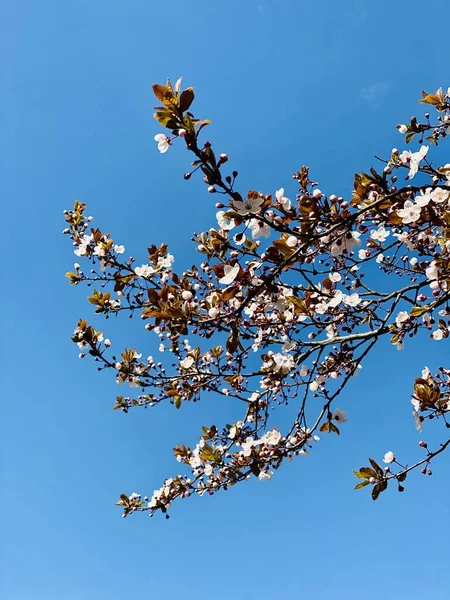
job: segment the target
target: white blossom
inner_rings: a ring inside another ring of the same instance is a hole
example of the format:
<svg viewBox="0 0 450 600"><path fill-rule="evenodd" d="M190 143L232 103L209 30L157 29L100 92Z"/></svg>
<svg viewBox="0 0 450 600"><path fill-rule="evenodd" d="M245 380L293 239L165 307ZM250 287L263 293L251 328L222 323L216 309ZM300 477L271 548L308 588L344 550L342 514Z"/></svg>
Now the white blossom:
<svg viewBox="0 0 450 600"><path fill-rule="evenodd" d="M406 322L409 318L409 313L406 311L400 311L397 315L395 321L398 328L400 329L403 327L403 323Z"/></svg>
<svg viewBox="0 0 450 600"><path fill-rule="evenodd" d="M373 239L380 242L384 242L390 234L390 230L385 230L384 226L380 226L377 230L372 230L370 235L372 239Z"/></svg>
<svg viewBox="0 0 450 600"><path fill-rule="evenodd" d="M290 199L284 196L284 188L279 188L281 189L277 190L275 194L277 202L278 203L285 209L283 210L289 211L291 208L291 203Z"/></svg>
<svg viewBox="0 0 450 600"><path fill-rule="evenodd" d="M403 164L409 164L410 170L409 168L408 178L412 179L418 170L420 161L424 159L428 151L428 146L423 145L418 152L412 153L407 150L403 151L399 156L400 159Z"/></svg>
<svg viewBox="0 0 450 600"><path fill-rule="evenodd" d="M85 234L77 248L73 252L78 256L83 256L87 254L87 248L94 237L91 235L87 235Z"/></svg>
<svg viewBox="0 0 450 600"><path fill-rule="evenodd" d="M267 432L263 435L263 436L259 441L265 445L274 446L278 445L282 437L281 433L275 429L272 430Z"/></svg>
<svg viewBox="0 0 450 600"><path fill-rule="evenodd" d="M389 451L385 453L383 460L384 463L389 464L395 461L395 456L393 452L391 451Z"/></svg>
<svg viewBox="0 0 450 600"><path fill-rule="evenodd" d="M187 370L188 369L194 364L194 358L191 356L187 356L186 358L180 361L180 363L179 363L182 368Z"/></svg>
<svg viewBox="0 0 450 600"><path fill-rule="evenodd" d="M235 224L233 218L227 215L228 214L224 211L219 211L216 213L216 217L220 228L225 231L229 231L235 227Z"/></svg>
<svg viewBox="0 0 450 600"><path fill-rule="evenodd" d="M164 153L168 150L170 143L169 139L166 135L162 134L158 134L154 136L154 140L157 142L160 153Z"/></svg>
<svg viewBox="0 0 450 600"><path fill-rule="evenodd" d="M257 219L251 219L248 223L248 225L251 230L253 239L256 239L262 236L265 237L269 237L270 233L270 229L269 225Z"/></svg>
<svg viewBox="0 0 450 600"><path fill-rule="evenodd" d="M136 267L134 270L135 274L140 277L144 278L148 278L155 273L155 269L150 265L143 265L140 267Z"/></svg>
<svg viewBox="0 0 450 600"><path fill-rule="evenodd" d="M416 204L409 200L404 203L404 207L396 211L398 215L402 220L404 224L412 223L420 219L421 213L421 207L417 204Z"/></svg>
<svg viewBox="0 0 450 600"><path fill-rule="evenodd" d="M275 364L274 371L279 373L286 374L292 370L295 366L295 362L294 358L290 355L283 354L279 353L272 354L272 359Z"/></svg>
<svg viewBox="0 0 450 600"><path fill-rule="evenodd" d="M352 293L354 294L348 295L344 294L342 299L343 303L351 307L355 307L361 302L361 298L360 297L357 293Z"/></svg>
<svg viewBox="0 0 450 600"><path fill-rule="evenodd" d="M258 213L265 199L263 196L257 196L248 199L244 201L238 200L232 202L232 207L237 213L241 215L253 214Z"/></svg>
<svg viewBox="0 0 450 600"><path fill-rule="evenodd" d="M340 423L344 423L348 421L347 420L346 416L347 412L342 410L338 408L336 408L332 414L332 419L335 420Z"/></svg>
<svg viewBox="0 0 450 600"><path fill-rule="evenodd" d="M224 276L218 280L219 282L220 283L224 285L228 285L232 283L236 278L239 273L240 269L240 268L239 264L235 264L234 266L229 265L225 265L224 268Z"/></svg>

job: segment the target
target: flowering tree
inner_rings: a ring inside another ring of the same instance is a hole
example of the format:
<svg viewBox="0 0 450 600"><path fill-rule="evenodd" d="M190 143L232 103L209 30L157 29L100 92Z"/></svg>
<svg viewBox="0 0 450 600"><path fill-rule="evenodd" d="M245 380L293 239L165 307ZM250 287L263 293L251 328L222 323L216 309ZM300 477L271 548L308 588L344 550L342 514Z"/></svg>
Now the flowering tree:
<svg viewBox="0 0 450 600"><path fill-rule="evenodd" d="M170 360L162 362L132 347L115 356L109 340L84 320L79 321L72 338L80 350L80 358L90 355L102 369L111 369L118 383L134 390L116 397L114 409L123 411L168 402L179 408L209 392L234 399L242 409L234 423L207 426L195 446L175 446L175 457L184 472L165 480L150 498L135 493L119 497L125 516L136 511L166 512L174 500L194 494L211 494L253 477L269 479L284 460L310 452L322 432L338 434L347 417L335 402L384 335L400 351L406 339L424 333L441 343L450 333L450 164L433 164L430 149L450 134L450 92L423 93L422 103L430 105L438 112L433 120L428 113L422 123L415 118L398 128L407 143L419 140L419 151L393 151L380 169L355 175L353 192L347 199L323 193L304 166L293 176L299 187L293 202L282 187L273 194L237 189L238 172L227 172L228 155L216 155L210 142L200 140L209 121L195 118L190 109L195 96L192 87L182 91L180 82L152 86L159 103L154 116L171 133L155 135L159 151L164 154L175 142L184 144L194 157L187 180L200 171L209 193L220 199L211 229L194 237L200 257L199 264L177 274L167 245L149 246L147 264L139 266L111 236L91 227L92 218L85 215L86 205L76 200L73 210L65 211L67 233L75 247L75 254L91 264L86 273L78 263L67 276L72 284L98 285L87 300L104 316L139 313L147 331L158 335L161 351L170 352ZM388 450L381 465L373 459L355 472L358 489L369 485L374 500L394 482L400 492L408 473L415 468L431 475L430 461L450 445L450 437L434 449L422 441L423 458L408 467ZM442 367L433 375L426 366L412 387L413 418L419 431L427 419L450 427L450 370ZM285 432L273 427L274 408L288 404L294 407L295 416Z"/></svg>

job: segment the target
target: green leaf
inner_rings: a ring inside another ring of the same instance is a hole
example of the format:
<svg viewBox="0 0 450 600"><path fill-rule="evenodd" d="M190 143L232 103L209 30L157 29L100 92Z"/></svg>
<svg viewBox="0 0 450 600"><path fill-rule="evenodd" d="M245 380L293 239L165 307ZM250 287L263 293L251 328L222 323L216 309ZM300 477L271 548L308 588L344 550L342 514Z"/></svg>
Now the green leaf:
<svg viewBox="0 0 450 600"><path fill-rule="evenodd" d="M376 472L368 467L361 467L359 471L353 471L356 477L360 478L361 479L368 479L372 477L377 477L377 476Z"/></svg>
<svg viewBox="0 0 450 600"><path fill-rule="evenodd" d="M422 100L420 100L420 103L435 105L437 105L442 104L442 100L438 95L434 94L427 94L425 91L421 93L425 94Z"/></svg>
<svg viewBox="0 0 450 600"><path fill-rule="evenodd" d="M237 349L239 341L239 337L237 333L236 332L232 332L227 340L226 347L227 351L231 354L233 354Z"/></svg>
<svg viewBox="0 0 450 600"><path fill-rule="evenodd" d="M383 475L383 470L380 466L374 459L370 458L369 459L369 460L372 466L375 470L378 475Z"/></svg>
<svg viewBox="0 0 450 600"><path fill-rule="evenodd" d="M200 458L205 461L212 462L210 461L214 462L215 460L215 455L213 450L212 447L207 444L205 444L201 450L200 454Z"/></svg>
<svg viewBox="0 0 450 600"><path fill-rule="evenodd" d="M191 87L183 91L180 97L179 106L181 112L187 111L191 105L195 97L193 88Z"/></svg>
<svg viewBox="0 0 450 600"><path fill-rule="evenodd" d="M429 311L429 307L427 306L416 306L412 308L410 315L413 317L419 317Z"/></svg>
<svg viewBox="0 0 450 600"><path fill-rule="evenodd" d="M360 489L370 484L368 480L365 480L357 484L354 488L356 491L356 489Z"/></svg>
<svg viewBox="0 0 450 600"><path fill-rule="evenodd" d="M372 490L372 498L374 501L377 500L377 499L382 491L383 491L382 488L381 484L378 484L374 486Z"/></svg>
<svg viewBox="0 0 450 600"><path fill-rule="evenodd" d="M180 127L179 122L174 118L173 114L169 111L161 111L159 112L155 112L153 116L162 126L172 130Z"/></svg>
<svg viewBox="0 0 450 600"><path fill-rule="evenodd" d="M165 86L158 84L153 84L152 86L153 92L157 99L165 105L166 107L171 108L177 107L177 99L170 87Z"/></svg>

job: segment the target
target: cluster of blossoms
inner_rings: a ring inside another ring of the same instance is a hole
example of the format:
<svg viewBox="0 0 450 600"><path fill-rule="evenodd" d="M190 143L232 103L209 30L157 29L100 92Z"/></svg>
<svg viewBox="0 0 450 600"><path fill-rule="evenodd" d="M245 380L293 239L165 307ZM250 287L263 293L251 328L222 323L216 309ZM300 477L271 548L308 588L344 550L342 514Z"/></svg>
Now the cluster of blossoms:
<svg viewBox="0 0 450 600"><path fill-rule="evenodd" d="M139 349L129 347L116 357L109 341L81 319L73 337L83 356L90 354L101 368L114 371L117 383L136 391L136 396L119 395L113 408L122 410L168 402L180 408L185 401L198 402L206 392L228 397L240 412L232 426L203 428L204 434L194 447L176 446L175 457L190 473L170 478L149 499L136 494L120 496L125 515L138 510L166 512L175 498L216 493L252 476L268 480L284 460L308 453L323 432L339 434L341 425L347 421L346 412L336 407L336 400L381 337L388 335L395 348L402 350L406 339L422 334L439 341L450 334L450 164L436 165L430 161L430 148L450 133L450 91L424 95L422 102L435 106L440 116L437 121L398 126L408 143L418 134L422 145L416 152L393 150L380 169L356 175L352 192L348 199L321 191L305 166L293 175L298 187L295 197L280 186L273 194L252 190L243 195L237 188L238 171L223 174L228 155L216 156L209 141L200 145L200 133L210 121L197 119L189 111L195 95L191 87L181 92L181 82L153 87L160 103L154 117L172 133L154 136L163 154L180 139L195 158L185 180L200 170L208 191L218 200L212 228L193 237L200 259L198 265L180 272L174 271L174 258L165 244L148 248L148 261L140 266L108 235L93 227L81 201L65 214L75 253L92 264L88 275L78 265L67 275L72 284L100 285L88 299L97 313L139 315L145 330L157 336L158 352L169 354L169 360L143 359ZM414 420L421 425L426 418L446 420L448 401L446 371L439 380L426 374L414 388ZM410 467L400 467L400 472L385 471L374 460L372 466L360 469L361 487L373 483L373 498L386 489L390 477L400 482ZM283 433L274 421L278 405L289 405L295 411L291 426ZM396 277L401 284L380 292L383 275ZM396 462L393 452L385 453L386 466Z"/></svg>

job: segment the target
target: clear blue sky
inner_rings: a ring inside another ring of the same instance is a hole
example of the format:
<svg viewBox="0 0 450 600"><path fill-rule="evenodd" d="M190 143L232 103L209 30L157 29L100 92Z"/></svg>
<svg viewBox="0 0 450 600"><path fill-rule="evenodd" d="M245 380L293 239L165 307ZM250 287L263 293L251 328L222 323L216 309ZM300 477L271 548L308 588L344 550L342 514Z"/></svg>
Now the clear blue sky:
<svg viewBox="0 0 450 600"><path fill-rule="evenodd" d="M429 343L397 353L390 346L365 368L340 404L350 415L340 438L324 438L312 455L282 469L271 482L253 482L213 498L194 498L174 505L170 521L138 515L124 521L114 503L120 491L150 492L179 467L170 455L173 444L193 441L201 424L211 424L218 408L209 401L177 411L169 407L123 414L110 410L117 388L109 374L98 374L93 363L78 360L70 334L80 316L90 317L85 290L70 288L63 276L75 260L67 239L62 236L63 212L77 198L88 203L96 223L141 258L150 243L168 241L176 256L191 260L190 234L214 223L214 208L200 181L183 182L188 156L181 146L159 156L152 137L160 131L152 118L151 84L180 76L197 90L196 112L213 120L208 135L241 173L241 186L272 191L283 185L293 197L292 172L306 162L327 193L350 192L353 172L370 166L373 154L385 154L403 141L393 127L418 111L419 90L446 86L450 51L441 34L432 31L446 13L442 1L397 1L203 0L160 2L145 0L12 0L3 3L1 31L2 87L1 193L3 206L2 447L1 487L2 545L0 596L6 600L117 600L126 597L192 599L202 597L269 600L281 598L448 599L449 461L445 455L436 461L433 477L412 476L403 495L391 490L373 504L365 490L353 493L352 469L390 449L410 460L420 456L409 403L411 381L425 364L439 365ZM128 321L114 328L113 340L148 341L144 351L155 352L154 343Z"/></svg>

